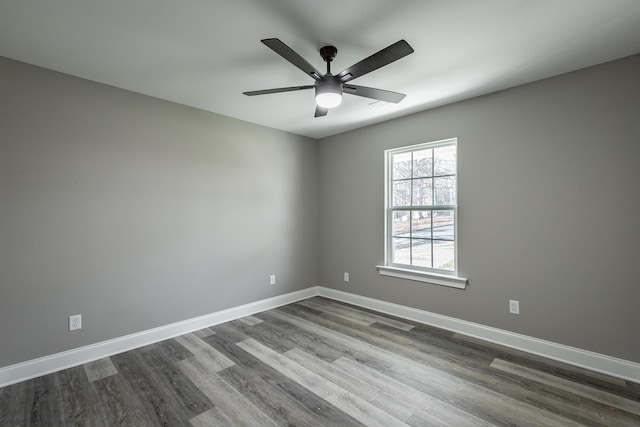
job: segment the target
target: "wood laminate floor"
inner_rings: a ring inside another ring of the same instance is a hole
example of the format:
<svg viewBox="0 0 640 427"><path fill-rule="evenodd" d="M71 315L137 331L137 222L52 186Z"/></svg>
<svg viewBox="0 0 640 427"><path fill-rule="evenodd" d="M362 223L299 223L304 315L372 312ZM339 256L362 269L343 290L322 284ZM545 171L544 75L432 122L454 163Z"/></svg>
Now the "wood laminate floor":
<svg viewBox="0 0 640 427"><path fill-rule="evenodd" d="M411 322L323 298L315 297L80 366L0 389L0 426L209 426L225 425L268 426L485 426L502 425L559 426L640 426L640 385L598 374L421 324Z"/></svg>

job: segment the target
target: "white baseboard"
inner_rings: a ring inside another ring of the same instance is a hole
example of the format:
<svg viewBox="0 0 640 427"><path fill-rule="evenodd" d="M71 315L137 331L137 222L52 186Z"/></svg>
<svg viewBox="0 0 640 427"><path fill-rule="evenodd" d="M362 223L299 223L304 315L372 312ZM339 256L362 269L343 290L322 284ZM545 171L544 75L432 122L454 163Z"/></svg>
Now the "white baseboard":
<svg viewBox="0 0 640 427"><path fill-rule="evenodd" d="M113 339L12 365L0 369L0 387L2 387L79 365L168 339L204 328L236 319L297 301L309 298L318 294L317 286L250 303L205 315Z"/></svg>
<svg viewBox="0 0 640 427"><path fill-rule="evenodd" d="M640 383L640 364L625 360L548 341L487 326L414 308L324 287L318 287L318 295L385 313L459 333L538 355L619 378Z"/></svg>
<svg viewBox="0 0 640 427"><path fill-rule="evenodd" d="M9 385L79 365L168 339L197 330L288 304L315 296L321 296L363 307L481 339L602 373L634 382L640 383L640 364L495 328L418 309L320 286L315 286L298 291L277 296L133 334L0 368L0 388Z"/></svg>

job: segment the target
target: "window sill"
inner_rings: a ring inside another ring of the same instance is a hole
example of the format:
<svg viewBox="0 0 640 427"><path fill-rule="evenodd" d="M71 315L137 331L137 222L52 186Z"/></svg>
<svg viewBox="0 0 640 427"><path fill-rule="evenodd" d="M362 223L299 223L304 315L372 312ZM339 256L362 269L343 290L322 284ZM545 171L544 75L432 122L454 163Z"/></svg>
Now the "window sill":
<svg viewBox="0 0 640 427"><path fill-rule="evenodd" d="M444 286L452 287L465 290L469 279L456 276L451 276L434 273L395 267L378 265L376 267L378 270L379 274L399 278L429 283Z"/></svg>

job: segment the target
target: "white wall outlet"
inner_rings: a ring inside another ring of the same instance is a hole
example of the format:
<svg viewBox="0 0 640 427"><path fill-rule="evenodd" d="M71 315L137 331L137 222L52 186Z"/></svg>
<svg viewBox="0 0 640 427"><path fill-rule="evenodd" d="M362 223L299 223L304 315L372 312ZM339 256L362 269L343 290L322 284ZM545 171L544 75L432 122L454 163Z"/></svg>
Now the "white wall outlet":
<svg viewBox="0 0 640 427"><path fill-rule="evenodd" d="M349 282L349 274L348 272L344 272L344 274L343 278L344 282Z"/></svg>
<svg viewBox="0 0 640 427"><path fill-rule="evenodd" d="M79 315L75 315L69 316L69 331L77 330L82 328L82 321L80 313Z"/></svg>
<svg viewBox="0 0 640 427"><path fill-rule="evenodd" d="M276 275L274 274L272 275L270 275L270 285L275 285L276 283Z"/></svg>
<svg viewBox="0 0 640 427"><path fill-rule="evenodd" d="M519 301L515 300L509 300L509 312L512 314L520 314L520 312Z"/></svg>

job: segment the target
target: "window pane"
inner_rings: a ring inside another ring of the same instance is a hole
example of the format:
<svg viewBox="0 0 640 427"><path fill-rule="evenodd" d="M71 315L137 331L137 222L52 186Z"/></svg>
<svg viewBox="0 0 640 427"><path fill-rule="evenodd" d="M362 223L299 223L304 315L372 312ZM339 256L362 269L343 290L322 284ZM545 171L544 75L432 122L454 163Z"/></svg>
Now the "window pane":
<svg viewBox="0 0 640 427"><path fill-rule="evenodd" d="M433 180L430 178L423 179L413 179L413 206L428 206L432 205L432 190Z"/></svg>
<svg viewBox="0 0 640 427"><path fill-rule="evenodd" d="M433 211L433 238L436 239L450 240L454 240L454 234L455 226L454 220L455 218L453 210L446 210L442 211Z"/></svg>
<svg viewBox="0 0 640 427"><path fill-rule="evenodd" d="M434 205L438 206L449 205L456 205L456 177L441 177L439 178L434 178L434 188L435 200Z"/></svg>
<svg viewBox="0 0 640 427"><path fill-rule="evenodd" d="M454 272L457 261L455 257L457 241L456 227L457 197L457 148L454 139L433 143L419 144L388 151L388 174L386 210L387 232L386 240L388 257L385 262L406 268Z"/></svg>
<svg viewBox="0 0 640 427"><path fill-rule="evenodd" d="M433 157L432 159L433 150L430 149L426 150L420 150L413 153L413 178L429 177L433 175L433 167L432 169Z"/></svg>
<svg viewBox="0 0 640 427"><path fill-rule="evenodd" d="M407 206L411 205L411 181L400 181L393 183L393 189L392 200L393 206Z"/></svg>
<svg viewBox="0 0 640 427"><path fill-rule="evenodd" d="M401 237L410 237L410 220L409 222L410 215L410 211L394 211L392 219L392 236Z"/></svg>
<svg viewBox="0 0 640 427"><path fill-rule="evenodd" d="M454 241L433 241L433 268L445 270L454 271L455 264L455 260Z"/></svg>
<svg viewBox="0 0 640 427"><path fill-rule="evenodd" d="M393 173L393 180L400 179L411 178L411 152L406 153L396 154L392 155Z"/></svg>
<svg viewBox="0 0 640 427"><path fill-rule="evenodd" d="M434 148L434 175L454 175L456 172L456 146L445 146L445 147Z"/></svg>
<svg viewBox="0 0 640 427"><path fill-rule="evenodd" d="M413 211L412 216L411 224L412 232L412 237L423 238L431 239L431 211Z"/></svg>
<svg viewBox="0 0 640 427"><path fill-rule="evenodd" d="M412 265L417 266L431 268L432 249L431 240L421 239L412 239Z"/></svg>
<svg viewBox="0 0 640 427"><path fill-rule="evenodd" d="M410 251L411 239L405 238L393 238L392 259L393 263L410 265Z"/></svg>

